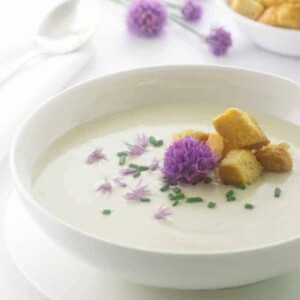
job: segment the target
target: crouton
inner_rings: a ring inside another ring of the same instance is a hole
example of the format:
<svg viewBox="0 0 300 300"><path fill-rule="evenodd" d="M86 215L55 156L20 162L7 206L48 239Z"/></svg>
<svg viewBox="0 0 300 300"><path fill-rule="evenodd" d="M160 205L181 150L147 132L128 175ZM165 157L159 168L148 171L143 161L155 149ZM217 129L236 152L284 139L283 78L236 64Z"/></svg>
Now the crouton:
<svg viewBox="0 0 300 300"><path fill-rule="evenodd" d="M228 109L222 114L213 119L213 124L217 132L234 148L238 149L242 148L253 149L258 149L265 145L269 144L269 140L263 132L257 122L253 116L236 108Z"/></svg>
<svg viewBox="0 0 300 300"><path fill-rule="evenodd" d="M201 131L200 130L188 129L187 129L180 132L173 134L173 139L176 140L180 139L186 136L188 136L197 140L200 141L204 142L207 141L209 134Z"/></svg>
<svg viewBox="0 0 300 300"><path fill-rule="evenodd" d="M215 151L218 156L222 156L224 147L224 143L223 139L217 132L209 134L208 138L207 143L212 151Z"/></svg>
<svg viewBox="0 0 300 300"><path fill-rule="evenodd" d="M258 19L263 12L264 10L264 6L260 0L233 0L231 3L231 5L232 9L245 16L249 18L254 20Z"/></svg>
<svg viewBox="0 0 300 300"><path fill-rule="evenodd" d="M256 157L263 167L264 171L277 172L289 172L292 168L292 158L288 150L290 146L286 143L281 143L277 145L271 144L262 148L262 149L256 151L255 154Z"/></svg>
<svg viewBox="0 0 300 300"><path fill-rule="evenodd" d="M266 7L279 5L285 3L300 3L300 0L262 0L262 2Z"/></svg>
<svg viewBox="0 0 300 300"><path fill-rule="evenodd" d="M231 150L223 160L220 166L219 175L223 183L230 184L249 184L255 181L260 175L263 169L261 165L257 160L255 156L251 151L243 149L238 150Z"/></svg>

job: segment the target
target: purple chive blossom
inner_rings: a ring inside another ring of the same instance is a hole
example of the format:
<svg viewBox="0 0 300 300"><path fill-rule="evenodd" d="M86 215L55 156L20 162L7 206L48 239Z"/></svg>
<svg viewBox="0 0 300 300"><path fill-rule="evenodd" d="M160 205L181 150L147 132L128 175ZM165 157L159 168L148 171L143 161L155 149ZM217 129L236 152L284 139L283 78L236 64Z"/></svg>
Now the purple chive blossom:
<svg viewBox="0 0 300 300"><path fill-rule="evenodd" d="M161 34L167 22L167 11L166 7L164 3L158 0L133 0L129 6L126 20L128 29L133 33L139 36L148 37L155 37Z"/></svg>
<svg viewBox="0 0 300 300"><path fill-rule="evenodd" d="M112 184L108 181L104 181L103 183L99 185L96 191L100 191L104 194L109 193L112 191Z"/></svg>
<svg viewBox="0 0 300 300"><path fill-rule="evenodd" d="M184 138L177 140L166 149L164 160L164 165L162 171L166 178L166 180L169 184L174 185L182 183L185 184L192 184L204 180L209 175L212 170L218 167L218 161L219 157L214 153L206 143L198 141L188 136L184 137Z"/></svg>
<svg viewBox="0 0 300 300"><path fill-rule="evenodd" d="M228 49L232 44L232 40L230 32L226 31L224 28L220 27L211 30L211 32L205 37L205 41L209 47L211 52L215 55L217 56L221 56L226 54L228 50Z"/></svg>
<svg viewBox="0 0 300 300"><path fill-rule="evenodd" d="M126 168L121 170L120 169L120 174L123 176L130 175L134 174L136 171L136 169L134 168Z"/></svg>
<svg viewBox="0 0 300 300"><path fill-rule="evenodd" d="M154 171L158 169L159 167L159 162L155 157L149 165L149 169L152 171Z"/></svg>
<svg viewBox="0 0 300 300"><path fill-rule="evenodd" d="M134 201L138 201L142 198L149 193L148 186L146 185L142 185L140 181L136 187L130 191L131 192L126 193L125 197L127 200Z"/></svg>
<svg viewBox="0 0 300 300"><path fill-rule="evenodd" d="M105 155L102 151L101 149L97 149L95 150L91 153L89 155L86 160L86 164L90 165L102 160L107 160L107 159Z"/></svg>
<svg viewBox="0 0 300 300"><path fill-rule="evenodd" d="M195 0L187 0L183 6L182 5L181 12L182 14L184 19L188 22L196 22L200 20L202 16L203 12L201 5Z"/></svg>
<svg viewBox="0 0 300 300"><path fill-rule="evenodd" d="M136 143L136 145L138 145L144 148L147 147L148 143L148 139L144 133L140 134L137 134Z"/></svg>
<svg viewBox="0 0 300 300"><path fill-rule="evenodd" d="M155 219L161 220L162 219L166 219L166 217L172 214L172 213L169 207L165 206L162 206L160 207L155 210L153 215Z"/></svg>
<svg viewBox="0 0 300 300"><path fill-rule="evenodd" d="M118 177L114 179L114 182L121 187L126 187L127 185L127 184L123 178L122 177Z"/></svg>
<svg viewBox="0 0 300 300"><path fill-rule="evenodd" d="M127 144L128 152L127 150L128 155L133 156L139 156L145 153L146 151L145 147L142 146L137 144L133 145L131 144Z"/></svg>

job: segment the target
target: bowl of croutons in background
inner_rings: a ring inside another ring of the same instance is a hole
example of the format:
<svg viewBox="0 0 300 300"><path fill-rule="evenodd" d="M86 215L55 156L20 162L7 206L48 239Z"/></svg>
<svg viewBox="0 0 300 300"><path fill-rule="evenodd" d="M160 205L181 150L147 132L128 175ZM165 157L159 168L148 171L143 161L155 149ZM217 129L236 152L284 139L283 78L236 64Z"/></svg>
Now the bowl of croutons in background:
<svg viewBox="0 0 300 300"><path fill-rule="evenodd" d="M233 18L240 27L243 32L257 45L267 50L277 53L289 56L300 56L300 0L217 0L222 6Z"/></svg>

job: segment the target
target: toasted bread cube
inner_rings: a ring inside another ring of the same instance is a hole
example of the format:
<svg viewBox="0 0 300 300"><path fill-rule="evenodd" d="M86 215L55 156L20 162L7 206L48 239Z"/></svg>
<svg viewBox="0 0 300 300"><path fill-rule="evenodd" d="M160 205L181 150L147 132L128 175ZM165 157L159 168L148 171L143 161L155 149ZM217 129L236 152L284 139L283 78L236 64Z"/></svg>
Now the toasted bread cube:
<svg viewBox="0 0 300 300"><path fill-rule="evenodd" d="M255 181L260 175L263 169L261 165L257 160L255 156L252 152L248 150L241 149L239 150L231 150L223 160L220 166L219 173L221 179L223 183L230 184L249 184Z"/></svg>
<svg viewBox="0 0 300 300"><path fill-rule="evenodd" d="M261 129L257 122L253 116L236 108L228 109L222 114L213 119L213 124L217 132L233 147L237 149L241 148L254 149L258 149L265 145L269 143L268 139Z"/></svg>
<svg viewBox="0 0 300 300"><path fill-rule="evenodd" d="M292 29L300 29L300 1L298 4L288 3L284 3L280 5L274 6L272 6L265 10L265 11L259 19L259 22L270 25L287 28Z"/></svg>
<svg viewBox="0 0 300 300"><path fill-rule="evenodd" d="M281 143L277 145L271 144L262 148L262 149L256 151L255 154L256 157L263 167L264 171L277 172L287 172L291 171L292 167L292 158L289 152L289 145L286 143Z"/></svg>
<svg viewBox="0 0 300 300"><path fill-rule="evenodd" d="M254 20L258 19L263 12L264 10L264 6L260 0L233 0L231 3L231 7L236 11L241 14L249 18Z"/></svg>
<svg viewBox="0 0 300 300"><path fill-rule="evenodd" d="M262 2L266 7L279 5L285 3L292 3L297 4L295 3L300 3L300 0L262 0Z"/></svg>
<svg viewBox="0 0 300 300"><path fill-rule="evenodd" d="M223 150L222 157L225 158L226 156L230 151L238 149L234 144L232 144L228 141L224 139L223 140L224 147Z"/></svg>
<svg viewBox="0 0 300 300"><path fill-rule="evenodd" d="M173 134L173 139L176 140L183 138L186 136L188 136L197 140L200 141L204 142L207 141L209 134L201 131L200 130L188 129L177 133Z"/></svg>
<svg viewBox="0 0 300 300"><path fill-rule="evenodd" d="M222 156L224 147L224 141L222 137L217 133L216 132L214 133L209 134L208 138L207 143L209 146L211 150L211 151L215 151L216 155L221 156Z"/></svg>

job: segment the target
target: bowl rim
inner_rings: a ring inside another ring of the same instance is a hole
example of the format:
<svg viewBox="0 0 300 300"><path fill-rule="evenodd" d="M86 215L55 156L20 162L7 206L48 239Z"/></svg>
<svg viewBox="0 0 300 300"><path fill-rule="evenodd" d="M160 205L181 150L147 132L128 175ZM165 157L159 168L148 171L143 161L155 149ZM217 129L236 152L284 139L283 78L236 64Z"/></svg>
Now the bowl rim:
<svg viewBox="0 0 300 300"><path fill-rule="evenodd" d="M294 85L300 90L300 84L296 81L269 73L241 67L231 67L224 65L167 65L163 66L157 66L133 69L107 74L83 81L65 89L49 98L31 112L19 127L12 142L9 158L11 175L17 193L22 195L21 200L25 199L27 203L41 214L47 216L51 221L55 222L71 231L83 236L104 244L111 247L119 248L123 250L141 252L151 255L180 256L189 257L211 257L228 256L240 254L245 254L253 252L268 251L275 247L284 246L300 241L300 234L286 239L256 247L252 247L230 250L202 251L173 251L159 250L136 246L131 246L104 238L88 232L60 218L48 210L36 201L30 192L23 183L17 171L17 166L16 151L20 138L26 131L26 127L33 117L49 105L55 105L55 101L61 101L59 97L72 90L76 90L98 81L108 81L113 78L135 75L146 72L150 73L161 72L187 71L192 70L208 70L248 74L253 75L257 75L283 81L287 84Z"/></svg>
<svg viewBox="0 0 300 300"><path fill-rule="evenodd" d="M245 16L240 14L231 8L226 0L215 0L219 3L235 18L239 19L239 20L244 22L248 22L249 25L255 26L262 29L270 30L274 30L278 32L290 34L300 34L300 29L293 29L281 27L278 27L262 23L252 19L248 18Z"/></svg>

